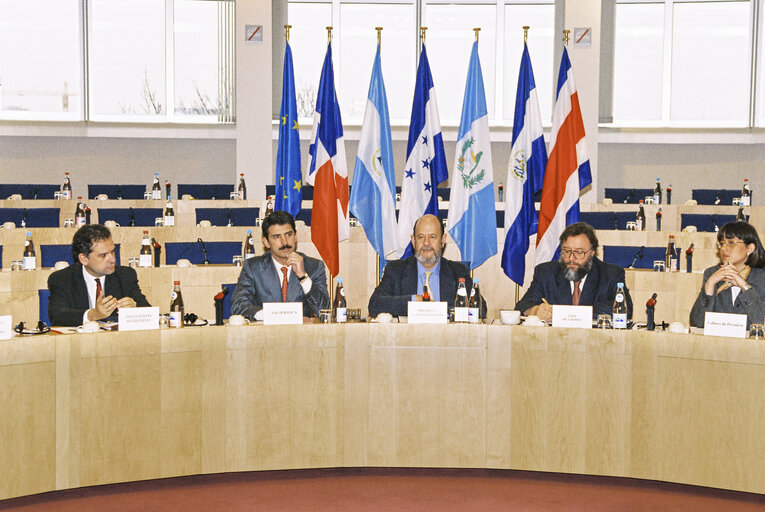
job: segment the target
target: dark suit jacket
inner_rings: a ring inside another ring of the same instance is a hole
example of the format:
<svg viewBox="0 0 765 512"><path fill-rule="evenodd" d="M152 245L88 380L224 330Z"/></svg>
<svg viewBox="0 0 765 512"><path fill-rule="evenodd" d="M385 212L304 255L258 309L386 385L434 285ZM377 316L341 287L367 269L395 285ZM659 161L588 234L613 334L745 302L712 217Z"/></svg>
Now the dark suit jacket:
<svg viewBox="0 0 765 512"><path fill-rule="evenodd" d="M245 261L231 300L231 314L242 315L252 321L256 313L262 309L264 302L282 302L281 289L282 275L277 274L270 251L263 255L251 258ZM321 309L327 309L331 306L327 288L325 267L322 261L298 253L303 257L305 270L313 283L309 294L305 294L301 285L294 272L289 274L287 297L287 302L303 302L303 315L307 317L313 316L318 317Z"/></svg>
<svg viewBox="0 0 765 512"><path fill-rule="evenodd" d="M48 279L48 288L50 292L49 305L49 317L52 325L65 326L77 326L82 324L83 315L89 308L89 301L81 263L77 262L68 267L52 273ZM129 297L134 299L138 307L146 307L151 306L139 288L136 271L132 268L123 266L117 266L112 274L105 276L104 285L104 296L112 296L118 299Z"/></svg>
<svg viewBox="0 0 765 512"><path fill-rule="evenodd" d="M719 293L712 296L707 296L703 285L690 313L690 325L697 327L704 327L705 317L705 312L713 312L743 314L747 314L747 328L753 323L763 323L765 315L765 268L752 268L746 281L753 287L746 291L742 290L738 295L735 304L732 301L732 290L728 288ZM706 283L710 276L720 268L719 264L705 270L702 283ZM724 283L720 282L715 288L715 292Z"/></svg>
<svg viewBox="0 0 765 512"><path fill-rule="evenodd" d="M386 264L381 282L374 291L369 301L368 308L370 317L374 317L383 311L395 316L407 316L407 305L413 295L417 294L418 277L417 272L417 259L413 256L405 259L391 261ZM469 275L469 269L461 263L441 258L439 275L440 299L448 303L448 309L453 308L459 278L465 278L467 288L470 290L472 286L472 280ZM486 304L482 297L481 315L486 315Z"/></svg>
<svg viewBox="0 0 765 512"><path fill-rule="evenodd" d="M593 258L593 265L587 277L581 292L579 305L593 305L593 319L599 314L612 314L614 301L618 282L625 283L625 292L628 311L628 318L632 318L633 306L631 298L625 282L625 273L622 267L601 261L597 258ZM522 312L532 307L541 304L544 297L550 305L572 305L572 295L570 282L564 278L558 261L553 261L540 264L535 267L533 280L528 290L514 308Z"/></svg>

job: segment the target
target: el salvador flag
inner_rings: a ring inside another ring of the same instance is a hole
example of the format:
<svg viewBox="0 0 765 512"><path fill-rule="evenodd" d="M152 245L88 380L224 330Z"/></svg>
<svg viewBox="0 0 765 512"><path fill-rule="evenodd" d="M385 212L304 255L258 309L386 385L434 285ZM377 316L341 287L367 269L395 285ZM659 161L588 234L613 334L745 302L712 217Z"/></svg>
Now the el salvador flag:
<svg viewBox="0 0 765 512"><path fill-rule="evenodd" d="M407 159L402 180L401 202L398 223L399 253L406 257L412 254L410 240L415 222L424 214L438 215L438 207L436 187L448 179L448 173L434 86L424 43L423 42L418 66L407 147Z"/></svg>
<svg viewBox="0 0 765 512"><path fill-rule="evenodd" d="M475 269L490 257L497 253L497 231L493 181L493 172L489 128L484 86L478 51L478 43L474 42L471 54L454 162L448 217L449 232L460 250L463 261L469 261L471 269Z"/></svg>
<svg viewBox="0 0 765 512"><path fill-rule="evenodd" d="M537 232L538 217L535 207L535 195L542 187L547 159L547 152L543 135L541 117L531 62L527 46L524 42L517 89L510 160L508 165L505 210L505 242L502 257L502 267L507 276L517 284L523 287L525 272L525 258L530 246L529 237Z"/></svg>
<svg viewBox="0 0 765 512"><path fill-rule="evenodd" d="M292 56L291 47L287 41L285 52L283 70L283 84L276 166L276 184L274 209L288 212L295 218L300 211L302 203L302 179L299 132Z"/></svg>
<svg viewBox="0 0 765 512"><path fill-rule="evenodd" d="M370 243L384 263L386 256L393 256L397 251L397 227L395 205L395 182L390 125L386 94L381 67L380 45L378 45L373 67L364 119L362 127L349 203L350 210L362 225Z"/></svg>

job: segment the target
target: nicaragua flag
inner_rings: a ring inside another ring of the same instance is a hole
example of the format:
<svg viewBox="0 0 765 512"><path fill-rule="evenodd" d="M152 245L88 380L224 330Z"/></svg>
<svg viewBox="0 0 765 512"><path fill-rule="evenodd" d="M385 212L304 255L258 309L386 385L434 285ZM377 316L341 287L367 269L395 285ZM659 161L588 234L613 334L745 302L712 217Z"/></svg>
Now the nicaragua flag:
<svg viewBox="0 0 765 512"><path fill-rule="evenodd" d="M478 51L478 43L474 42L471 54L457 142L450 196L448 219L449 232L460 250L462 260L470 262L470 268L475 269L487 259L497 253L497 230L493 180L493 172L489 128L484 86Z"/></svg>
<svg viewBox="0 0 765 512"><path fill-rule="evenodd" d="M284 58L282 98L280 112L280 120L278 146L276 164L276 182L274 209L278 211L287 211L295 218L300 211L302 202L302 178L299 133L293 66L291 47L287 41Z"/></svg>
<svg viewBox="0 0 765 512"><path fill-rule="evenodd" d="M311 224L311 239L333 277L339 275L339 242L349 238L348 205L348 184L341 116L334 85L334 77L330 42L327 48L325 59L322 68L311 140L309 147L310 159L306 183L314 186L313 206Z"/></svg>
<svg viewBox="0 0 765 512"><path fill-rule="evenodd" d="M585 134L573 73L567 51L564 46L562 55L557 87L556 101L553 114L550 144L551 148L543 185L535 257L535 264L546 262L557 258L560 235L567 225L580 221L579 201L580 191L591 185L592 181L589 159L587 153Z"/></svg>
<svg viewBox="0 0 765 512"><path fill-rule="evenodd" d="M397 252L397 232L394 167L391 135L386 93L382 74L380 48L378 43L369 89L368 98L359 143L349 204L349 208L362 225L370 243L383 261Z"/></svg>
<svg viewBox="0 0 765 512"><path fill-rule="evenodd" d="M448 173L434 85L427 57L425 44L423 43L418 65L407 147L407 159L402 180L401 200L398 224L399 253L404 257L412 254L410 241L415 222L424 214L432 214L438 216L438 205L436 191L437 186L448 179Z"/></svg>
<svg viewBox="0 0 765 512"><path fill-rule="evenodd" d="M547 152L543 135L541 117L533 72L527 45L524 43L519 75L516 98L511 150L511 157L509 162L506 181L507 185L505 204L505 240L501 264L506 275L518 285L523 286L525 273L525 258L530 245L529 237L537 232L538 217L535 206L535 195L542 187L547 161Z"/></svg>

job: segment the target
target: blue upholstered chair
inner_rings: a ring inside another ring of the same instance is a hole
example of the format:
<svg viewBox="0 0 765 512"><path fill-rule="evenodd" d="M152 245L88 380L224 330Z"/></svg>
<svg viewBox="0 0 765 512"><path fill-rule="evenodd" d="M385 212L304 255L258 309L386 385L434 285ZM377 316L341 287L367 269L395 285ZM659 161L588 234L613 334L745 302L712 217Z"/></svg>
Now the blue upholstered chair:
<svg viewBox="0 0 765 512"><path fill-rule="evenodd" d="M653 188L605 188L605 197L612 199L614 203L619 203L636 204L647 196L653 196Z"/></svg>
<svg viewBox="0 0 765 512"><path fill-rule="evenodd" d="M49 297L50 293L48 289L38 289L39 311L39 320L45 323L50 326L49 313Z"/></svg>
<svg viewBox="0 0 765 512"><path fill-rule="evenodd" d="M736 216L734 215L696 214L681 214L681 230L690 225L695 225L698 232L715 232L715 226L720 227L726 223L735 221Z"/></svg>
<svg viewBox="0 0 765 512"><path fill-rule="evenodd" d="M187 259L194 264L202 264L204 260L204 255L201 244L197 241L191 242L168 242L165 244L166 258L167 265L175 265L179 259ZM232 264L232 257L242 253L242 242L220 241L205 241L204 246L207 251L208 260L212 264Z"/></svg>
<svg viewBox="0 0 765 512"><path fill-rule="evenodd" d="M54 199L54 191L60 191L61 185L57 184L0 184L0 199L5 199L10 196L16 194L20 194L23 199Z"/></svg>
<svg viewBox="0 0 765 512"><path fill-rule="evenodd" d="M178 184L177 189L178 198L181 199L185 195L190 195L196 199L211 199L226 200L230 199L230 195L234 190L234 184Z"/></svg>
<svg viewBox="0 0 765 512"><path fill-rule="evenodd" d="M714 205L719 197L719 205L733 205L733 198L740 198L741 194L741 190L719 189L694 189L692 192L692 199L696 200L698 205Z"/></svg>
<svg viewBox="0 0 765 512"><path fill-rule="evenodd" d="M142 227L154 227L156 217L163 217L163 208L97 208L98 222L101 224L108 220L112 220L124 227L129 226L131 219L131 215L135 222L135 226Z"/></svg>
<svg viewBox="0 0 765 512"><path fill-rule="evenodd" d="M144 194L146 190L146 185L125 184L121 185L101 184L88 184L88 199L95 199L98 195L105 194L111 199L118 199L133 200L144 199Z"/></svg>
<svg viewBox="0 0 765 512"><path fill-rule="evenodd" d="M255 207L249 207L247 208L196 208L195 212L197 225L202 220L209 220L213 226L227 226L230 219L233 226L255 226L255 221L259 215L259 208Z"/></svg>
<svg viewBox="0 0 765 512"><path fill-rule="evenodd" d="M72 252L72 248L71 244L52 244L48 245L44 244L40 246L40 268L50 268L54 266L57 261L67 261L71 266L74 262ZM120 266L120 244L115 244L115 250L116 264Z"/></svg>
<svg viewBox="0 0 765 512"><path fill-rule="evenodd" d="M654 261L659 260L664 261L666 252L666 247L649 247L629 246L603 246L603 260L627 269L635 259L634 269L652 269ZM680 247L676 247L678 262L680 255Z"/></svg>
<svg viewBox="0 0 765 512"><path fill-rule="evenodd" d="M18 227L22 227L22 219L25 223L25 228L59 227L60 208L0 208L0 224L7 222L13 222Z"/></svg>

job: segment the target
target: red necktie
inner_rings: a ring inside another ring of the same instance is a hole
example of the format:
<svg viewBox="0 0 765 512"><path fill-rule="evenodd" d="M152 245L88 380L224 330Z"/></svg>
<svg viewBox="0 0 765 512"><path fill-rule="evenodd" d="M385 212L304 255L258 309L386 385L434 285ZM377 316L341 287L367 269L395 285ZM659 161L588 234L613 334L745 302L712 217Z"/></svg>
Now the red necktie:
<svg viewBox="0 0 765 512"><path fill-rule="evenodd" d="M283 274L282 289L282 302L286 302L287 297L288 279L288 273L289 269L285 266L286 267L281 267L281 270Z"/></svg>
<svg viewBox="0 0 765 512"><path fill-rule="evenodd" d="M574 287L572 295L572 304L578 307L580 298L581 293L580 286L581 281L575 281L574 283Z"/></svg>
<svg viewBox="0 0 765 512"><path fill-rule="evenodd" d="M96 291L95 295L96 301L103 295L103 291L100 279L98 277L96 280Z"/></svg>

